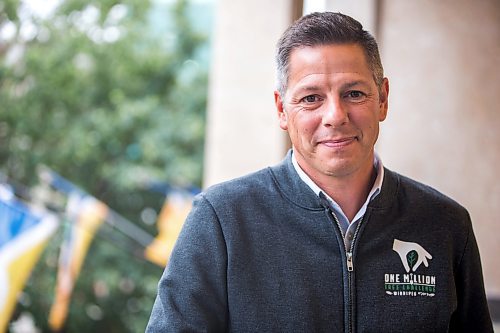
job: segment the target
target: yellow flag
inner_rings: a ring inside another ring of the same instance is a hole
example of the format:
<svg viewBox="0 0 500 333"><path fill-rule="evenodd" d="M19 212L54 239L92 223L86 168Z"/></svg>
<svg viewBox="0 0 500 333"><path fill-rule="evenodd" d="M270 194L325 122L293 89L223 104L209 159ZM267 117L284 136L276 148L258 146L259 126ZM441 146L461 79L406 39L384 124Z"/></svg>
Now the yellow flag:
<svg viewBox="0 0 500 333"><path fill-rule="evenodd" d="M49 314L49 324L52 330L57 331L61 330L67 316L72 291L84 261L87 252L95 233L106 217L108 210L106 205L92 197L88 196L82 196L78 194L71 194L68 205L68 215L74 218L73 222L66 235L61 248L55 293L55 299Z"/></svg>
<svg viewBox="0 0 500 333"><path fill-rule="evenodd" d="M158 235L153 241L145 250L145 257L152 262L160 266L165 266L172 251L173 247L182 228L184 222L191 208L193 199L192 195L182 192L173 192L167 196L167 197L157 220Z"/></svg>
<svg viewBox="0 0 500 333"><path fill-rule="evenodd" d="M23 288L33 268L37 262L48 240L54 233L57 228L58 224L57 220L52 216L47 216L41 217L34 214L25 206L19 202L12 200L7 200L0 199L0 332L6 331L8 323L17 303L17 297L19 293Z"/></svg>

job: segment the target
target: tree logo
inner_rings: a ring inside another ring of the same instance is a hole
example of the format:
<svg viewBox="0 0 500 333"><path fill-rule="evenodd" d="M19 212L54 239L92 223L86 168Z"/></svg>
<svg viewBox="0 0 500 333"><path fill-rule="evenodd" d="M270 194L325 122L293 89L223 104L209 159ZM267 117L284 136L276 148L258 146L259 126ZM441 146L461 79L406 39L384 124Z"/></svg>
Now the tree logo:
<svg viewBox="0 0 500 333"><path fill-rule="evenodd" d="M402 241L394 238L392 249L398 254L406 273L392 273L384 274L384 284L386 294L394 296L403 296L408 297L424 296L431 297L435 296L436 288L436 277L433 275L427 275L415 273L422 263L425 267L429 267L429 261L433 258L431 254L420 245L418 243Z"/></svg>
<svg viewBox="0 0 500 333"><path fill-rule="evenodd" d="M410 242L405 242L394 238L393 250L398 253L400 257L404 267L407 273L411 272L409 271L415 272L418 267L423 263L427 268L429 265L428 260L432 259L432 255L428 252L420 245L416 243Z"/></svg>

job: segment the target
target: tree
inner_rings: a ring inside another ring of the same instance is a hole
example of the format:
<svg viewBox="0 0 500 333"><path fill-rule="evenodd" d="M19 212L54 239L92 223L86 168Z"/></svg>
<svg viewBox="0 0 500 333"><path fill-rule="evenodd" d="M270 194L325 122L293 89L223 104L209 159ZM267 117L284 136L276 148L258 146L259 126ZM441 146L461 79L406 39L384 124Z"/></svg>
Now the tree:
<svg viewBox="0 0 500 333"><path fill-rule="evenodd" d="M30 14L19 0L9 0L0 4L0 54L3 59L0 68L0 171L13 182L30 186L38 184L37 169L40 165L48 166L101 200L132 221L139 221L141 213L147 206L158 212L164 196L147 191L150 183L201 186L207 79L206 63L200 56L208 38L195 30L190 23L187 0L179 0L172 7L170 15L161 18L168 23L165 30L159 30L152 17L152 4L143 0L64 0L49 14L43 17ZM92 331L121 332L143 331L152 303L161 269L139 259L130 259L133 254L126 240L105 226L92 246L76 288L66 330L70 332ZM19 311L27 310L33 314L38 326L47 331L46 320L53 294L58 241L53 241L35 270L19 306ZM151 233L155 233L154 227L141 225ZM115 243L109 243L109 235L114 235Z"/></svg>

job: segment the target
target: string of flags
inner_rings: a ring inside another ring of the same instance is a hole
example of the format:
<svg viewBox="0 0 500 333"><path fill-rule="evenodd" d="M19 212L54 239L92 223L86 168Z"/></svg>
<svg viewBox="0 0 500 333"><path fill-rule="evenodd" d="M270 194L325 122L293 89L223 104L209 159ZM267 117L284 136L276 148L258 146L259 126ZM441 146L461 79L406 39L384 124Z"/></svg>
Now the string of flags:
<svg viewBox="0 0 500 333"><path fill-rule="evenodd" d="M84 263L86 254L94 237L103 223L107 223L127 236L143 250L143 258L163 268L166 264L171 251L190 208L195 191L189 190L170 190L166 195L164 203L156 222L159 234L154 237L120 215L105 204L51 170L46 168L41 168L39 174L41 182L66 196L66 204L62 214L56 214L46 209L40 209L27 204L18 199L6 184L0 184L0 333L6 331L17 302L17 298L50 238L60 227L64 227L63 238L60 248L59 259L53 303L50 310L48 321L52 331L62 331L67 316L73 290Z"/></svg>

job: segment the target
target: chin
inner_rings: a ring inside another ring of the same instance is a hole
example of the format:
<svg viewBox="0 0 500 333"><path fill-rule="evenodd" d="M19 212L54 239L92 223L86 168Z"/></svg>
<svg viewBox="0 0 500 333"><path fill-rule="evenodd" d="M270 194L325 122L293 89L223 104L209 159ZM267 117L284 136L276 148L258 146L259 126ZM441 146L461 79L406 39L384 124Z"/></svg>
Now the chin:
<svg viewBox="0 0 500 333"><path fill-rule="evenodd" d="M352 165L345 163L339 163L339 164L323 167L324 170L323 173L329 176L336 177L344 177L352 173L355 169Z"/></svg>

